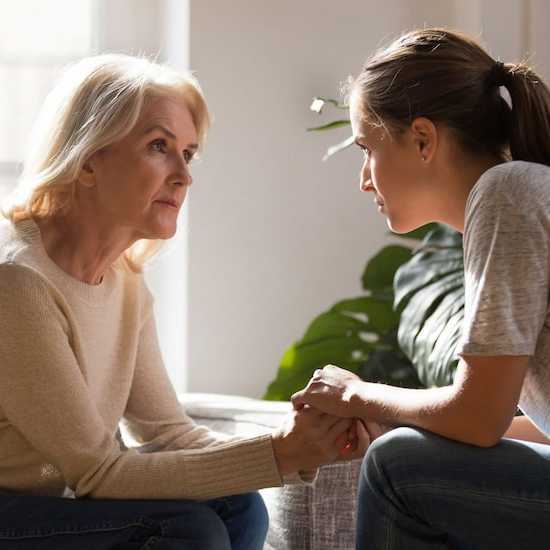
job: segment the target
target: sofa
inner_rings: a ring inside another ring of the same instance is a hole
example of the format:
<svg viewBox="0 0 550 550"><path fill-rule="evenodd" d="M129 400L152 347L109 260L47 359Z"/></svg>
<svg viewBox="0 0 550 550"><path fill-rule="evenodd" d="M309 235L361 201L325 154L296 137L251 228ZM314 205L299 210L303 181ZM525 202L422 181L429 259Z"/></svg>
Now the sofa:
<svg viewBox="0 0 550 550"><path fill-rule="evenodd" d="M279 488L268 488L260 491L266 503L271 520L265 550L350 550L355 548L355 504L361 459L347 462L340 462L322 467L314 485L289 485ZM198 423L227 434L255 435L268 432L280 423L291 407L290 402L272 402L249 398L216 394L189 393L178 396L188 414Z"/></svg>

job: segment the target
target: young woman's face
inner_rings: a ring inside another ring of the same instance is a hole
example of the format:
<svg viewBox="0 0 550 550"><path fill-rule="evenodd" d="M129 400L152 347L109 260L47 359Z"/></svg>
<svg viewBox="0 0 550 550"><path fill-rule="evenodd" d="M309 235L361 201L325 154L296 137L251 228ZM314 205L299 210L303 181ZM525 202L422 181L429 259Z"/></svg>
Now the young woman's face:
<svg viewBox="0 0 550 550"><path fill-rule="evenodd" d="M182 100L175 98L157 98L149 101L145 106L135 127L121 140L96 153L88 163L91 171L93 198L96 221L126 231L132 240L143 239L168 239L176 233L178 214L192 180L189 170L189 164L198 147L198 136L189 110Z"/></svg>
<svg viewBox="0 0 550 550"><path fill-rule="evenodd" d="M426 198L422 183L423 174L421 164L422 158L412 136L407 132L398 136L391 135L383 128L370 125L366 123L356 94L352 94L350 105L350 117L355 142L363 152L364 158L360 176L360 187L362 191L374 193L374 200L380 212L386 216L388 225L393 232L405 233L423 225L429 221L426 211Z"/></svg>

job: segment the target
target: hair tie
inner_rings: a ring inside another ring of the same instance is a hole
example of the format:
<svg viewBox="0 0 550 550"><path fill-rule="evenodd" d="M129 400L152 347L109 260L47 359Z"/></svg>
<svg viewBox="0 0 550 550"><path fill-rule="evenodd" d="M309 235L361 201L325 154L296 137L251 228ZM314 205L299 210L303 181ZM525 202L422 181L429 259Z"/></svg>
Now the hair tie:
<svg viewBox="0 0 550 550"><path fill-rule="evenodd" d="M497 87L504 86L506 83L507 77L509 73L504 64L500 61L496 61L491 68L488 73L487 80L488 85L492 87Z"/></svg>

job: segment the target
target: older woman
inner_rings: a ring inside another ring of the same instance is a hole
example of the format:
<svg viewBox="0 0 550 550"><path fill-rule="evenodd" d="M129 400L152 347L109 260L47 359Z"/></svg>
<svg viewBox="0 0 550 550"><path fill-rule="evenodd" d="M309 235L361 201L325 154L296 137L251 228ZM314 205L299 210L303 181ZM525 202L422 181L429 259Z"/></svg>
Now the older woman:
<svg viewBox="0 0 550 550"><path fill-rule="evenodd" d="M284 479L311 480L316 466L335 460L353 432L350 457L362 455L369 440L363 426L305 407L287 418L283 426L268 435L251 438L229 438L195 425L184 413L166 374L158 348L151 296L140 273L144 262L159 248L159 242L174 235L180 209L192 181L189 164L203 143L210 117L196 80L146 60L117 54L86 58L68 70L47 99L33 134L25 171L0 223L0 544L3 549L90 548L95 549L262 548L267 528L266 509L256 489L281 485ZM118 427L120 420L141 446L129 449L121 442Z"/></svg>

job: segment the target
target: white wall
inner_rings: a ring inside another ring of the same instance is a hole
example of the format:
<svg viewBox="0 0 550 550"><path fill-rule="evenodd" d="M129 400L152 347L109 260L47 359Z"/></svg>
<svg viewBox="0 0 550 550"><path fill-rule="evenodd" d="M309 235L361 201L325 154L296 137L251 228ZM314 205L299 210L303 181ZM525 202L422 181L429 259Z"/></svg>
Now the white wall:
<svg viewBox="0 0 550 550"><path fill-rule="evenodd" d="M550 3L546 0L455 0L454 26L478 38L492 56L504 62L512 62L527 61L548 83L550 80L550 37L548 31L548 23L550 19Z"/></svg>
<svg viewBox="0 0 550 550"><path fill-rule="evenodd" d="M336 96L339 82L358 70L368 54L384 39L419 25L447 25L454 4L440 1L378 1L280 0L273 2L250 0L191 0L190 62L201 82L215 119L203 163L194 167L195 184L189 196L189 276L188 389L260 396L273 378L285 347L302 336L308 321L338 300L360 293L359 278L367 259L385 242L385 224L368 197L358 191L359 152L351 149L323 164L320 159L326 147L348 133L307 134L304 129L323 120L307 110L313 95Z"/></svg>
<svg viewBox="0 0 550 550"><path fill-rule="evenodd" d="M550 82L550 35L548 26L550 21L550 2L547 0L529 0L530 8L529 18L527 24L527 51L532 62L536 70L544 79L548 85Z"/></svg>

